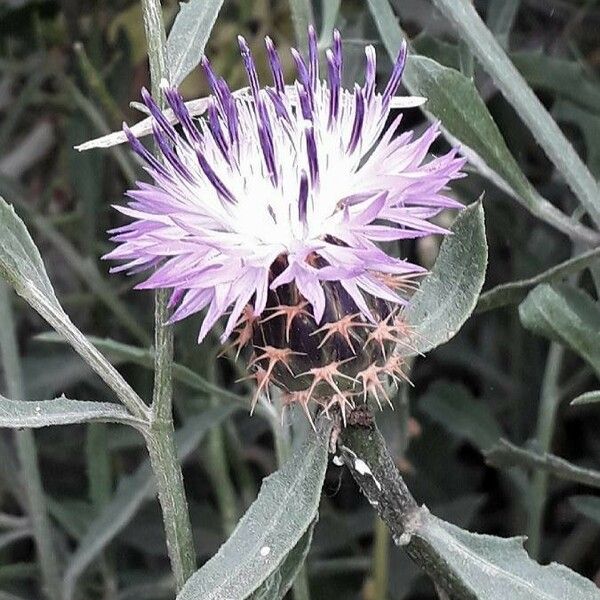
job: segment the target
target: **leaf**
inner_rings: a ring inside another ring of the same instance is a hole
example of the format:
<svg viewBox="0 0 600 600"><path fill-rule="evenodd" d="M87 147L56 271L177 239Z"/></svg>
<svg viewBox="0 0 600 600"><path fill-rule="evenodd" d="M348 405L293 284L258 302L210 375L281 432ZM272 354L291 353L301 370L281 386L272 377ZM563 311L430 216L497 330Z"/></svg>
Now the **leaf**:
<svg viewBox="0 0 600 600"><path fill-rule="evenodd" d="M596 390L594 391L587 392L578 396L570 403L572 406L589 404L596 403L600 402L600 390Z"/></svg>
<svg viewBox="0 0 600 600"><path fill-rule="evenodd" d="M600 590L592 582L563 566L555 563L543 567L530 559L523 547L523 538L502 538L472 533L436 518L424 509L420 509L421 517L407 549L410 554L422 553L419 560L422 565L424 561L429 562L428 572L435 565L438 570L434 572L440 579L445 590L452 590L452 597L477 600L497 600L501 599L522 600L600 600Z"/></svg>
<svg viewBox="0 0 600 600"><path fill-rule="evenodd" d="M491 76L502 93L534 136L547 155L564 177L567 183L596 224L600 224L599 186L557 124L518 71L479 16L472 2L468 0L434 0L435 6L455 25L461 39L467 43L483 67Z"/></svg>
<svg viewBox="0 0 600 600"><path fill-rule="evenodd" d="M473 311L485 278L487 262L487 245L485 235L484 215L481 203L475 203L464 210L457 218L452 228L453 234L446 237L442 243L438 257L431 273L423 282L406 309L406 319L408 324L417 330L413 344L416 352L424 353L450 340L458 331Z"/></svg>
<svg viewBox="0 0 600 600"><path fill-rule="evenodd" d="M523 325L535 333L566 345L588 362L593 369L600 375L600 346L598 342L600 331L600 309L590 296L581 290L567 285L561 285L551 286L547 284L542 284L533 289L519 307L520 318Z"/></svg>
<svg viewBox="0 0 600 600"><path fill-rule="evenodd" d="M316 435L309 427L303 442L292 454L280 470L265 479L257 499L242 518L231 536L215 556L191 577L178 595L176 600L243 600L256 590L272 575L310 526L316 516L327 463L328 453L326 439L330 429L330 423L322 419L319 428L321 435Z"/></svg>
<svg viewBox="0 0 600 600"><path fill-rule="evenodd" d="M86 336L87 340L95 347L103 351L112 362L130 362L149 369L154 369L154 350L122 343L108 338L101 338L93 336ZM247 399L225 388L220 387L204 378L191 369L178 363L173 363L173 378L195 390L215 395L221 398L233 401L248 409L249 404ZM35 336L37 341L53 343L64 343L64 339L60 336L53 332L47 332Z"/></svg>
<svg viewBox="0 0 600 600"><path fill-rule="evenodd" d="M144 502L154 497L156 492L150 461L146 459L133 475L123 478L111 502L106 505L87 531L69 561L64 577L64 600L72 598L78 578L107 545L131 520ZM234 411L235 406L219 405L189 419L176 434L179 461L184 461L197 447L207 432L222 421Z"/></svg>
<svg viewBox="0 0 600 600"><path fill-rule="evenodd" d="M4 278L26 302L30 304L52 327L62 335L116 394L135 416L144 417L147 413L147 407L131 387L101 353L88 342L83 334L75 327L58 302L38 250L22 221L11 207L0 196L0 277Z"/></svg>
<svg viewBox="0 0 600 600"><path fill-rule="evenodd" d="M190 0L186 2L180 2L180 8L172 27L167 42L167 53L169 66L170 82L177 87L185 78L200 62L208 39L224 0Z"/></svg>
<svg viewBox="0 0 600 600"><path fill-rule="evenodd" d="M26 401L10 400L0 395L0 427L11 428L37 428L55 425L65 425L96 421L101 422L116 422L131 425L140 429L144 427L144 421L132 417L124 407L118 404L102 402L72 400L62 397L53 400L37 401Z"/></svg>
<svg viewBox="0 0 600 600"><path fill-rule="evenodd" d="M477 303L476 312L485 312L504 305L517 303L523 300L528 290L535 285L542 283L558 281L573 273L578 272L597 263L600 259L600 248L594 248L559 264L531 278L499 285L481 295Z"/></svg>
<svg viewBox="0 0 600 600"><path fill-rule="evenodd" d="M456 436L467 440L480 450L488 449L501 438L503 432L487 404L474 399L468 389L462 385L450 383L437 382L428 389L426 393L419 401L419 406L421 410Z"/></svg>
<svg viewBox="0 0 600 600"><path fill-rule="evenodd" d="M584 495L580 495L578 496L574 496L570 498L570 502L577 511L586 517L594 521L595 523L600 524L600 496Z"/></svg>
<svg viewBox="0 0 600 600"><path fill-rule="evenodd" d="M559 457L549 453L541 453L519 447L504 439L500 439L497 444L484 453L488 464L502 468L517 466L545 471L560 479L600 488L600 472L575 465Z"/></svg>
<svg viewBox="0 0 600 600"><path fill-rule="evenodd" d="M426 57L411 54L407 61L403 82L412 94L429 98L424 110L442 122L443 129L452 143L460 142L462 152L483 174L514 197L535 216L544 220L563 232L596 245L597 237L594 233L571 220L540 195L527 179L509 150L499 130L471 79L453 69L445 67ZM399 25L388 0L368 0L369 8L390 57L394 60L402 42L406 37Z"/></svg>
<svg viewBox="0 0 600 600"><path fill-rule="evenodd" d="M300 539L294 548L290 551L277 570L253 593L248 598L248 600L282 600L291 587L295 579L302 567L308 554L312 541L314 529L316 521L313 521L309 528Z"/></svg>

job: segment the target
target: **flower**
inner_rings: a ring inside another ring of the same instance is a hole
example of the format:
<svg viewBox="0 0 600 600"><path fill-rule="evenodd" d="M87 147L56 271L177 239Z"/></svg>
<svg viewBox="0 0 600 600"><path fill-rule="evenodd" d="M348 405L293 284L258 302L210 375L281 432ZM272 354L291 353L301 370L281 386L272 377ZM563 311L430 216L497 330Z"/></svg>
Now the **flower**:
<svg viewBox="0 0 600 600"><path fill-rule="evenodd" d="M251 306L252 320L267 314L269 294L292 287L299 299L294 305L304 319L309 310L316 326L333 322L326 317L328 296L340 289L353 308L340 318L356 313L358 321L375 325L391 315L392 309L374 310L379 304L403 306L407 300L397 289L424 271L420 266L388 255L377 243L448 233L429 220L444 209L463 206L444 194L446 183L460 176L464 161L454 149L441 157L425 160L440 127L435 123L416 139L411 131L396 135L402 122L400 115L385 129L392 108L417 104L415 100L394 98L405 66L406 44L402 47L384 91L376 91L376 58L373 46L366 46L365 82L351 90L342 89L342 47L340 34L335 31L333 47L326 52L327 72L324 80L320 75L315 31L310 28L308 60L292 49L297 71L295 85L285 85L280 59L270 38L265 40L274 85L261 88L252 55L244 38L238 38L250 88L232 93L226 82L214 73L208 60L202 60L212 91L205 117L196 121L191 117L177 89L164 82L163 93L182 129L176 129L145 89L141 95L153 118L153 135L163 157L159 161L123 126L133 150L142 158L154 183L140 183L127 193L130 203L115 208L133 220L111 232L118 246L105 257L125 262L111 270L136 272L153 268L153 272L138 288L171 288L172 322L207 309L197 340L201 341L220 318L228 313L223 339L229 336ZM346 322L347 336L353 324Z"/></svg>

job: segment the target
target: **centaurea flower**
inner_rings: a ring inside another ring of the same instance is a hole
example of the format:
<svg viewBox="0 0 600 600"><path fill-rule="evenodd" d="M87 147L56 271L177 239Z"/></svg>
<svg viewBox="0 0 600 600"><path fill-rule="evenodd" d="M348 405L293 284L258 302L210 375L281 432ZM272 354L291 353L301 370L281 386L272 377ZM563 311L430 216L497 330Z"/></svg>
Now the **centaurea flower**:
<svg viewBox="0 0 600 600"><path fill-rule="evenodd" d="M105 257L126 262L112 271L154 270L138 288L170 288L173 323L207 308L198 336L199 343L226 313L223 341L239 326L237 346L253 341L256 354L252 363L261 392L271 380L286 388L306 407L309 399L327 397L344 410L351 394L383 391L379 376L399 377L401 363L392 348L409 338L398 311L408 300L403 292L425 269L385 253L377 243L448 233L429 220L444 209L463 206L443 193L448 182L460 176L464 162L455 149L440 157L425 160L439 129L435 123L419 138L407 131L398 135L401 115L385 130L392 108L419 104L417 99L395 97L405 65L407 45L403 45L384 91L375 90L376 60L374 47L367 45L365 82L351 90L342 89L342 47L339 32L334 33L333 47L326 52L327 76L320 75L315 31L310 28L308 60L292 49L298 76L293 86L285 85L280 59L269 37L265 42L274 85L261 87L252 55L244 38L238 38L250 88L232 93L225 81L214 73L207 59L202 61L212 92L205 117L194 121L177 90L165 83L163 93L182 129L175 129L145 89L141 95L153 118L153 134L164 160L155 159L125 127L132 148L142 158L154 183L138 183L126 207L116 207L133 221L111 232L119 246Z"/></svg>

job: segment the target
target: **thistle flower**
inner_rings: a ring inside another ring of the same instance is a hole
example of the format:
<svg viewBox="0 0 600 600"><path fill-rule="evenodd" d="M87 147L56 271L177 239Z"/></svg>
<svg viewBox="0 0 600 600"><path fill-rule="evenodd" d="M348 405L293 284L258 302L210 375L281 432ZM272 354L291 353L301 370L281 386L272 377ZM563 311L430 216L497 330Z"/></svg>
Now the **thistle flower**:
<svg viewBox="0 0 600 600"><path fill-rule="evenodd" d="M416 139L411 131L398 134L401 115L385 130L392 108L418 105L420 99L395 97L405 64L407 46L403 45L388 82L382 92L375 90L376 58L373 46L366 47L365 83L349 91L341 86L343 57L340 34L335 31L333 45L326 53L326 76L320 75L315 31L310 28L308 60L292 49L298 75L294 85L285 85L280 59L269 37L265 43L274 84L261 88L252 55L244 38L238 38L250 88L232 93L224 80L216 76L206 58L202 61L212 92L205 117L196 121L191 117L178 91L164 82L163 93L182 129L178 131L144 89L141 95L153 118L153 134L164 160L159 161L124 127L133 150L143 159L154 184L140 183L127 193L132 201L116 209L134 220L111 232L119 246L105 257L126 261L112 271L154 270L138 288L170 288L173 323L207 308L198 336L199 343L225 314L224 342L239 325L237 347L252 343L256 354L252 362L260 393L270 381L280 385L306 408L309 399L346 406L354 395L381 392L383 377L399 377L401 362L392 350L409 339L399 310L407 301L406 290L425 269L385 253L377 243L448 233L429 220L445 208L462 207L443 193L447 182L459 176L464 163L455 150L427 162L427 154L440 129L435 123Z"/></svg>

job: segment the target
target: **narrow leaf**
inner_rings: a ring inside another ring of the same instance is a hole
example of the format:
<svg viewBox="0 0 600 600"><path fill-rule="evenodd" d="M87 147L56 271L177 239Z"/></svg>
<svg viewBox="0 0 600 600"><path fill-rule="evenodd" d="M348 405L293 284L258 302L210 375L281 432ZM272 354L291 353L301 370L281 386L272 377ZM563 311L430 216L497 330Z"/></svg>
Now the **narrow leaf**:
<svg viewBox="0 0 600 600"><path fill-rule="evenodd" d="M569 186L598 226L600 222L600 187L549 113L518 71L479 16L472 2L468 0L433 0L435 4L445 16L453 22L459 32L460 38L466 41L475 55L494 80L498 87L533 134L540 145L558 169L564 176Z"/></svg>
<svg viewBox="0 0 600 600"><path fill-rule="evenodd" d="M204 52L204 49L224 0L190 0L186 2L180 2L180 8L172 27L167 42L167 52L171 82L174 85L179 85L190 72L199 64Z"/></svg>
<svg viewBox="0 0 600 600"><path fill-rule="evenodd" d="M420 521L407 549L421 564L426 563L428 572L432 573L446 591L452 591L453 597L477 600L496 600L501 599L526 600L600 600L600 590L592 582L563 566L555 563L543 567L530 559L523 547L523 538L501 538L469 532L437 518L421 509Z"/></svg>
<svg viewBox="0 0 600 600"><path fill-rule="evenodd" d="M509 468L515 466L520 466L525 468L545 471L560 479L600 488L600 472L575 465L559 457L549 453L538 453L515 445L502 438L498 443L485 453L487 464L502 468Z"/></svg>
<svg viewBox="0 0 600 600"><path fill-rule="evenodd" d="M572 273L576 273L599 262L600 258L600 248L594 248L590 250L554 266L547 270L530 278L499 285L481 295L477 305L476 312L485 312L503 306L520 302L524 299L529 289L538 284L559 281Z"/></svg>
<svg viewBox="0 0 600 600"><path fill-rule="evenodd" d="M112 499L93 522L70 559L64 577L64 600L72 598L78 578L107 545L133 518L144 502L154 497L157 492L149 460L146 460L132 475L123 479ZM207 431L220 423L233 412L235 407L221 405L190 418L176 434L176 440L179 460L183 461L197 448Z"/></svg>
<svg viewBox="0 0 600 600"><path fill-rule="evenodd" d="M321 435L316 435L309 427L303 442L293 453L281 469L264 480L258 498L242 518L233 534L216 555L191 577L178 595L176 600L223 600L243 600L256 590L273 574L310 526L316 515L327 462L327 446L326 439L330 429L330 422L321 421L320 426Z"/></svg>
<svg viewBox="0 0 600 600"><path fill-rule="evenodd" d="M588 229L573 221L538 194L522 172L507 146L499 130L471 79L453 69L445 67L426 57L410 54L402 81L411 93L429 98L424 111L441 121L444 130L452 143L460 143L462 151L481 173L510 194L535 216L546 221L562 232L594 244L598 237ZM394 61L401 44L406 37L399 25L388 0L368 0L369 8L390 58Z"/></svg>
<svg viewBox="0 0 600 600"><path fill-rule="evenodd" d="M53 425L63 425L97 421L98 422L115 422L127 424L139 428L144 428L144 422L131 416L127 410L121 405L112 403L72 400L62 397L53 400L37 401L27 401L9 400L0 395L0 427L13 428L38 428Z"/></svg>
<svg viewBox="0 0 600 600"><path fill-rule="evenodd" d="M598 341L600 333L600 309L590 296L581 290L567 285L551 286L543 283L532 290L519 308L520 319L524 326L538 334L566 345L588 362L595 371L600 375L600 345Z"/></svg>
<svg viewBox="0 0 600 600"><path fill-rule="evenodd" d="M572 406L579 405L589 404L596 403L600 403L600 390L594 390L596 391L591 391L580 395L574 399L571 403Z"/></svg>
<svg viewBox="0 0 600 600"><path fill-rule="evenodd" d="M0 196L0 277L4 278L24 300L30 304L52 327L62 335L117 395L135 416L142 418L148 413L146 406L136 393L101 353L88 342L83 334L75 327L58 302L38 250L22 221L8 204Z"/></svg>
<svg viewBox="0 0 600 600"><path fill-rule="evenodd" d="M476 203L465 209L457 218L452 228L453 235L447 236L442 243L439 255L430 275L425 279L406 310L406 317L408 324L414 327L417 332L413 341L416 351L424 353L450 340L458 331L473 311L485 278L487 262L487 245L485 235L484 215L481 203Z"/></svg>

